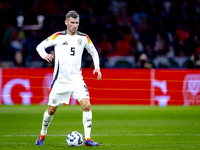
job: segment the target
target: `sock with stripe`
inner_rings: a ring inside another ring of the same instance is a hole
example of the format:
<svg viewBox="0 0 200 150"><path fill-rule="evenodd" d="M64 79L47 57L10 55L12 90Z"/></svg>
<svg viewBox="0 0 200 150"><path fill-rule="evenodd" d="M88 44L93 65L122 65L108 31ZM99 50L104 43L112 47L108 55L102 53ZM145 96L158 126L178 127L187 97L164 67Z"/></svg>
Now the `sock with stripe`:
<svg viewBox="0 0 200 150"><path fill-rule="evenodd" d="M84 129L85 139L90 138L91 131L92 119L92 114L91 110L86 112L84 110L83 113L83 123Z"/></svg>
<svg viewBox="0 0 200 150"><path fill-rule="evenodd" d="M47 111L48 110L46 110L43 116L42 129L40 133L42 135L46 135L47 134L47 130L53 118L53 115L49 115Z"/></svg>

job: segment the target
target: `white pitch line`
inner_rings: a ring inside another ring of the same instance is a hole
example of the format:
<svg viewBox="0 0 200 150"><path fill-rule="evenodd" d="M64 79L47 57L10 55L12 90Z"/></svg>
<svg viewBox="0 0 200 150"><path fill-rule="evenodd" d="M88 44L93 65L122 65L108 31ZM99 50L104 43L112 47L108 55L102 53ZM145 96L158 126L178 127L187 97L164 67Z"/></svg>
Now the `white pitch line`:
<svg viewBox="0 0 200 150"><path fill-rule="evenodd" d="M0 142L2 144L8 144L6 143L13 144L21 144L25 145L26 144L31 144L29 143L23 143L11 142Z"/></svg>
<svg viewBox="0 0 200 150"><path fill-rule="evenodd" d="M200 136L200 134L93 134L90 136ZM30 136L34 137L39 135L0 135L0 137L18 137L22 136L21 137L23 136L28 137L32 137ZM50 134L46 136L67 136L67 134L56 134L54 135Z"/></svg>
<svg viewBox="0 0 200 150"><path fill-rule="evenodd" d="M23 143L11 142L0 142L0 144L9 144L7 143L12 144L20 144L24 145L29 144L30 146L30 143ZM64 142L62 143L56 143L58 144L62 144L66 145L68 144Z"/></svg>
<svg viewBox="0 0 200 150"><path fill-rule="evenodd" d="M0 142L0 144L16 144L20 145L18 144L25 145L29 145L34 143L24 143L10 142ZM102 143L99 145L110 145L114 146L117 145L115 146L120 145L118 144L102 144ZM119 144L122 145L129 146L134 145L134 144ZM62 143L56 143L62 145L66 145L68 144L64 142Z"/></svg>

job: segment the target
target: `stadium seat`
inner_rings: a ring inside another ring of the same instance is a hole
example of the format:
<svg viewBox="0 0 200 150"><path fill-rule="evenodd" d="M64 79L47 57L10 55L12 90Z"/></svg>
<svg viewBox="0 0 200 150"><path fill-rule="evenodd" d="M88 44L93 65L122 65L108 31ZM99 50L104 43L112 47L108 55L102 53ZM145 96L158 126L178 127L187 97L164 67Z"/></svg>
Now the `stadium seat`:
<svg viewBox="0 0 200 150"><path fill-rule="evenodd" d="M194 66L193 67L193 62L190 60L185 60L187 61L183 62L182 68L193 68Z"/></svg>
<svg viewBox="0 0 200 150"><path fill-rule="evenodd" d="M173 59L169 58L170 66L170 68L179 68L179 64Z"/></svg>
<svg viewBox="0 0 200 150"><path fill-rule="evenodd" d="M114 68L133 68L133 65L129 62L124 60L120 60L116 62L114 66Z"/></svg>

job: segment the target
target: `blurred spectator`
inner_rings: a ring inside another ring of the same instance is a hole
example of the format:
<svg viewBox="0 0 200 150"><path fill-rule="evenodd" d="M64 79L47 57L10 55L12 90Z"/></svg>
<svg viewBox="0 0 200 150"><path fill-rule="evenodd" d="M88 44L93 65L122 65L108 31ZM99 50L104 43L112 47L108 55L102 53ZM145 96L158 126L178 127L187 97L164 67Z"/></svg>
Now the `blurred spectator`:
<svg viewBox="0 0 200 150"><path fill-rule="evenodd" d="M121 14L126 13L127 5L126 1L122 0L111 0L110 6L111 4L111 9L115 17Z"/></svg>
<svg viewBox="0 0 200 150"><path fill-rule="evenodd" d="M197 35L194 35L195 46L195 50L193 54L191 55L190 59L192 63L190 67L191 68L200 68L200 41Z"/></svg>
<svg viewBox="0 0 200 150"><path fill-rule="evenodd" d="M190 38L190 31L187 26L186 24L182 23L179 22L176 30L176 34L178 39L176 39L183 42L183 43L188 39Z"/></svg>
<svg viewBox="0 0 200 150"><path fill-rule="evenodd" d="M149 62L148 56L144 53L142 53L139 57L138 62L137 60L136 68L143 68L148 69L152 68L152 66Z"/></svg>
<svg viewBox="0 0 200 150"><path fill-rule="evenodd" d="M23 48L23 37L24 39L23 33L18 31L19 30L14 29L12 33L12 35L11 46L14 51L14 52L21 51Z"/></svg>
<svg viewBox="0 0 200 150"><path fill-rule="evenodd" d="M152 59L156 57L156 54L154 50L151 46L152 45L148 44L144 47L144 51L148 57L148 58Z"/></svg>
<svg viewBox="0 0 200 150"><path fill-rule="evenodd" d="M112 42L109 40L106 33L103 33L102 36L102 38L100 42L99 41L99 45L100 47L102 52L101 53L103 54L101 54L103 58L107 57L114 54Z"/></svg>
<svg viewBox="0 0 200 150"><path fill-rule="evenodd" d="M132 21L131 15L130 18L127 13L127 9L126 11L128 5L127 4L124 0L112 0L111 3L111 7L113 14L116 19L117 23L120 27L126 26L130 26Z"/></svg>
<svg viewBox="0 0 200 150"><path fill-rule="evenodd" d="M115 55L121 56L125 56L132 55L131 49L130 40L128 36L128 34L123 34L122 32L122 39L121 39L116 42L115 49Z"/></svg>
<svg viewBox="0 0 200 150"><path fill-rule="evenodd" d="M200 14L200 0L196 0L195 10L198 15Z"/></svg>
<svg viewBox="0 0 200 150"><path fill-rule="evenodd" d="M167 58L163 55L161 55L157 57L153 60L153 64L155 65L155 68L169 68L170 67L170 63L168 58Z"/></svg>
<svg viewBox="0 0 200 150"><path fill-rule="evenodd" d="M176 56L181 57L185 56L185 53L186 49L183 41L179 40L181 41L176 41L178 42L174 43L175 55Z"/></svg>
<svg viewBox="0 0 200 150"><path fill-rule="evenodd" d="M13 37L14 33L13 35L14 30L16 30L14 26L9 22L6 22L6 30L3 38L4 50L3 56L4 60L11 60L11 58L14 54L14 49L13 51L12 44Z"/></svg>
<svg viewBox="0 0 200 150"><path fill-rule="evenodd" d="M194 56L194 60L192 57L193 62L192 60L194 67L194 68L199 69L200 69L200 52L196 53Z"/></svg>
<svg viewBox="0 0 200 150"><path fill-rule="evenodd" d="M25 50L24 50L23 54L26 60L27 61L31 61L38 60L39 58L38 53L37 55L35 48L36 50L36 47L39 43L40 40L43 40L41 36L42 36L41 33L41 31L40 30L36 31L37 30L32 30L30 31L26 31L25 34L26 34L25 36L25 40L23 45Z"/></svg>
<svg viewBox="0 0 200 150"><path fill-rule="evenodd" d="M15 52L14 59L14 67L25 67L23 56L21 51L19 50Z"/></svg>
<svg viewBox="0 0 200 150"><path fill-rule="evenodd" d="M173 58L175 56L174 47L172 45L168 45L168 49L169 49L167 53L166 52L166 57L169 58Z"/></svg>
<svg viewBox="0 0 200 150"><path fill-rule="evenodd" d="M148 15L145 11L144 13L143 7L141 4L137 9L139 10L135 10L137 11L133 14L133 21L135 26L137 27L141 25L142 25L143 21L148 17Z"/></svg>
<svg viewBox="0 0 200 150"><path fill-rule="evenodd" d="M160 33L157 33L155 39L155 43L154 47L155 53L156 51L158 55L161 53L166 53L166 43L164 39L162 37Z"/></svg>

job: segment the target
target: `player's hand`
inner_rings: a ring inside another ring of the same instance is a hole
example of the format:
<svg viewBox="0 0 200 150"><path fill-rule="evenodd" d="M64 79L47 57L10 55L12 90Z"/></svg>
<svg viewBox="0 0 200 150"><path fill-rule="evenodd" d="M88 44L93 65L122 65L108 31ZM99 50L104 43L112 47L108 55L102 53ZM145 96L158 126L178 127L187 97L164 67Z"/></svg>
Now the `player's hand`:
<svg viewBox="0 0 200 150"><path fill-rule="evenodd" d="M93 72L93 74L97 73L98 74L97 79L100 80L101 80L102 76L102 75L99 69L95 69Z"/></svg>
<svg viewBox="0 0 200 150"><path fill-rule="evenodd" d="M45 56L45 60L50 63L51 62L53 61L53 55L49 54Z"/></svg>

